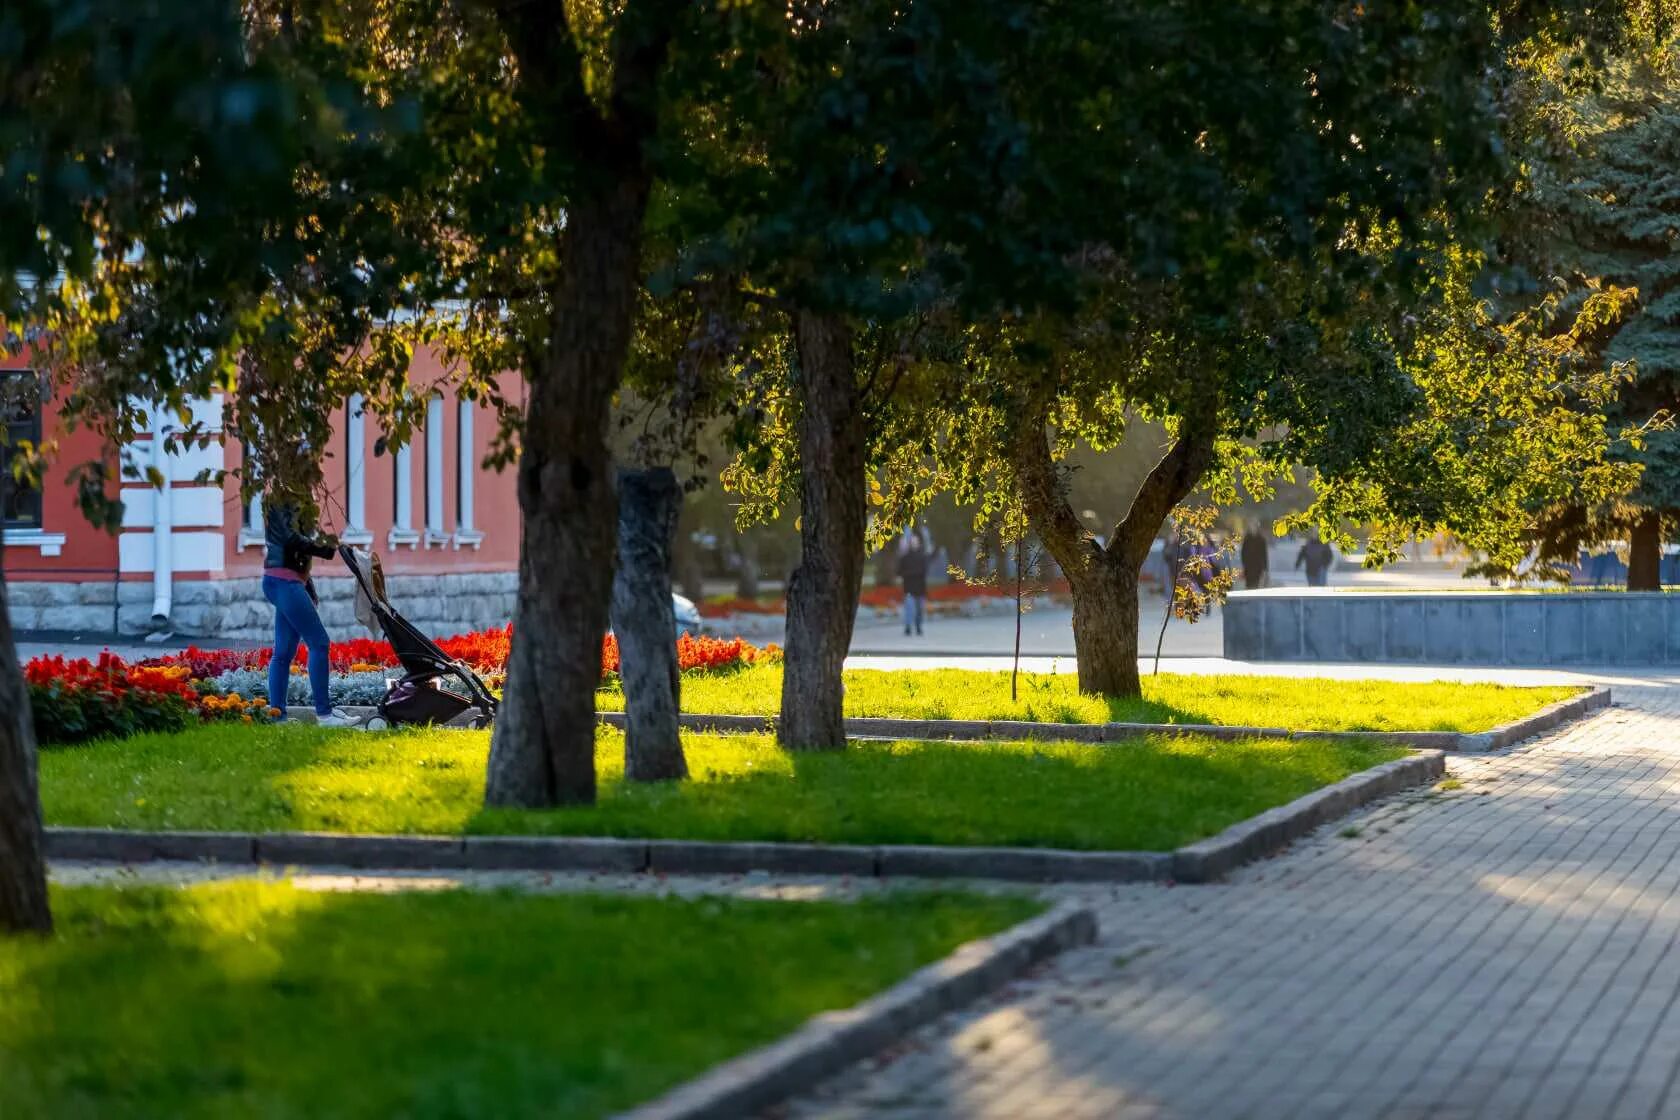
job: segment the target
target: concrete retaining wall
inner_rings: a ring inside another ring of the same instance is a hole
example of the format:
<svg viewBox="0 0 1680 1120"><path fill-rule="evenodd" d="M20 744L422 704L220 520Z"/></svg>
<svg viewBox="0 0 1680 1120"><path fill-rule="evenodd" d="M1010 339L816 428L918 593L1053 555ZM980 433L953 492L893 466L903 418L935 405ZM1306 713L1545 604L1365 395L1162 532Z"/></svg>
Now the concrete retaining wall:
<svg viewBox="0 0 1680 1120"><path fill-rule="evenodd" d="M390 602L403 616L435 637L506 624L513 618L518 573L508 572L386 575ZM14 630L111 632L113 594L117 599L120 633L137 634L150 630L151 582L101 583L8 582L6 590ZM259 578L222 580L179 580L175 582L171 629L178 635L224 641L266 641L272 637L273 611L262 595ZM323 622L334 639L367 635L354 616L354 581L350 576L317 577Z"/></svg>
<svg viewBox="0 0 1680 1120"><path fill-rule="evenodd" d="M1680 597L1656 593L1592 592L1546 593L1502 592L1344 592L1332 590L1279 589L1233 593L1223 612L1223 656L1236 660L1542 666L1565 665L1680 665Z"/></svg>

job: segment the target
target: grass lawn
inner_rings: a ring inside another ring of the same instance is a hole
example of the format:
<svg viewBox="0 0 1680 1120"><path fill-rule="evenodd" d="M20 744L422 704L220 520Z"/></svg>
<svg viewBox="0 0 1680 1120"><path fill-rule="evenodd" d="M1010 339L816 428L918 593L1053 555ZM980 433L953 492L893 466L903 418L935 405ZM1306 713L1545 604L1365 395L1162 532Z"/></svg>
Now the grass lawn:
<svg viewBox="0 0 1680 1120"><path fill-rule="evenodd" d="M1102 849L1169 850L1400 754L1401 750L1352 742L1218 741L1196 737L1151 737L1113 746L1031 743L856 743L844 752L794 755L781 751L767 735L691 735L684 738L692 781L638 786L622 781L622 734L603 728L597 742L601 797L595 807L542 811L484 810L481 803L489 733L434 730L364 733L295 726L210 725L182 732L43 751L40 763L43 804L49 825L253 831L304 829L380 833L571 834L730 840L1006 845Z"/></svg>
<svg viewBox="0 0 1680 1120"><path fill-rule="evenodd" d="M1019 702L1011 704L1008 672L940 669L907 671L849 670L845 674L847 716L1083 723L1120 722L1219 724L1333 731L1372 730L1483 732L1583 691L1576 687L1526 688L1484 683L1406 682L1170 674L1143 677L1143 699L1122 700L1080 695L1072 674L1022 674ZM763 664L730 674L686 676L682 683L682 710L693 713L771 715L780 711L782 667ZM624 698L616 686L600 691L597 703L602 709L621 710Z"/></svg>
<svg viewBox="0 0 1680 1120"><path fill-rule="evenodd" d="M0 937L0 1116L18 1118L316 1118L601 1117L647 1099L735 1054L785 1034L819 1011L851 1006L958 946L1031 916L1039 904L1017 896L892 893L851 904L468 892L324 893L249 881L179 889L84 887L53 891L60 932L50 939Z"/></svg>

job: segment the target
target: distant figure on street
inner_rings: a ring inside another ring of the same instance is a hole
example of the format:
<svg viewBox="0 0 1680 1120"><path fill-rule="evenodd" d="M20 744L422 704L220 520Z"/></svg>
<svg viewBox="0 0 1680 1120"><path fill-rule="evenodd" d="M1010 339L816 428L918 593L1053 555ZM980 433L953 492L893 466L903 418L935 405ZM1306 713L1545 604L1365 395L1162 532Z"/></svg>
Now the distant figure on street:
<svg viewBox="0 0 1680 1120"><path fill-rule="evenodd" d="M906 635L923 633L929 555L919 534L909 537L905 550L898 559L897 572L904 592L903 615Z"/></svg>
<svg viewBox="0 0 1680 1120"><path fill-rule="evenodd" d="M1268 576L1269 560L1268 542L1257 522L1243 536L1240 547L1240 557L1246 589L1253 590L1264 587Z"/></svg>
<svg viewBox="0 0 1680 1120"><path fill-rule="evenodd" d="M1162 558L1164 568L1163 589L1165 595L1171 597L1183 573L1183 564L1187 557L1186 544L1180 531L1175 527L1163 541Z"/></svg>
<svg viewBox="0 0 1680 1120"><path fill-rule="evenodd" d="M1327 575L1334 558L1334 553L1331 547L1316 535L1307 540L1298 554L1295 567L1305 567L1309 586L1320 587L1327 586Z"/></svg>
<svg viewBox="0 0 1680 1120"><path fill-rule="evenodd" d="M334 708L330 701L329 637L318 614L318 597L311 576L312 559L329 559L335 555L336 538L316 538L303 523L296 508L276 501L265 510L265 558L261 585L264 596L275 609L274 646L268 671L268 703L285 717L291 669L300 640L308 649L308 677L318 726L345 727L354 722L342 708Z"/></svg>

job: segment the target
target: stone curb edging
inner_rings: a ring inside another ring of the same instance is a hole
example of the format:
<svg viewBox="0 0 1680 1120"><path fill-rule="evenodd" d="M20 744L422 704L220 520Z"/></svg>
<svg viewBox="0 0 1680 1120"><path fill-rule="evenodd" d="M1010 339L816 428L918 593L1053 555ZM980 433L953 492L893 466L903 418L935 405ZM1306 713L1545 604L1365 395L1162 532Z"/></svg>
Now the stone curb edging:
<svg viewBox="0 0 1680 1120"><path fill-rule="evenodd" d="M889 989L849 1009L819 1014L788 1036L722 1064L653 1101L620 1114L617 1120L729 1120L754 1114L887 1047L920 1026L991 993L1036 964L1070 948L1093 942L1098 928L1093 912L1083 906L1066 903L994 936L962 945L947 957L921 969Z"/></svg>
<svg viewBox="0 0 1680 1120"><path fill-rule="evenodd" d="M673 874L743 874L754 872L856 876L862 878L965 878L1028 882L1211 882L1250 860L1270 855L1316 827L1380 797L1439 778L1444 771L1444 753L1425 751L1366 770L1230 827L1219 834L1171 852L1089 851L1032 848L698 841L599 837L369 835L299 832L270 833L162 832L54 826L45 831L48 858L120 861L191 860L295 866L338 866L361 869L446 869L568 871Z"/></svg>
<svg viewBox="0 0 1680 1120"><path fill-rule="evenodd" d="M1223 725L1123 723L1080 724L1018 721L979 721L883 718L846 718L844 727L848 738L863 738L968 741L993 739L1046 740L1104 744L1118 742L1148 734L1195 735L1217 739L1278 738L1306 740L1354 740L1419 749L1460 752L1484 752L1503 748L1610 705L1610 689L1595 685L1579 696L1554 703L1533 714L1483 733L1413 731L1308 731L1279 728ZM776 717L743 715L685 713L678 717L684 729L703 732L775 732ZM598 712L600 723L622 730L626 722L624 712Z"/></svg>
<svg viewBox="0 0 1680 1120"><path fill-rule="evenodd" d="M1500 750L1610 706L1612 702L1611 689L1603 686L1593 686L1581 695L1557 702L1532 715L1481 734L1460 736L1466 740L1485 740L1486 745L1461 747L1465 750Z"/></svg>
<svg viewBox="0 0 1680 1120"><path fill-rule="evenodd" d="M1384 796L1437 780L1445 773L1445 754L1440 751L1420 751L1410 756L1373 767L1236 824L1214 836L1172 852L1172 874L1175 881L1186 883L1206 883L1216 880L1245 863L1274 854L1294 840L1331 821Z"/></svg>

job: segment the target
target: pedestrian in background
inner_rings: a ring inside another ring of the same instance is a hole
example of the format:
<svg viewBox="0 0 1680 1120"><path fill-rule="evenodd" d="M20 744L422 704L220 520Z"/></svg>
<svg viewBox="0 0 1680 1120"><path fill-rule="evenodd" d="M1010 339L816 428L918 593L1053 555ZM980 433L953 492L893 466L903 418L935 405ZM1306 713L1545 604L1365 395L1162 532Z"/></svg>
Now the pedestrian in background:
<svg viewBox="0 0 1680 1120"><path fill-rule="evenodd" d="M1309 586L1318 587L1327 586L1327 575L1334 558L1334 553L1331 547L1314 533L1305 543L1298 554L1295 567L1305 569Z"/></svg>
<svg viewBox="0 0 1680 1120"><path fill-rule="evenodd" d="M919 535L912 535L907 542L907 547L898 560L897 572L904 592L903 615L906 635L923 633L929 555Z"/></svg>
<svg viewBox="0 0 1680 1120"><path fill-rule="evenodd" d="M1265 586L1269 572L1269 549L1268 542L1257 521L1245 533L1240 544L1240 559L1242 564L1245 587L1251 591Z"/></svg>

